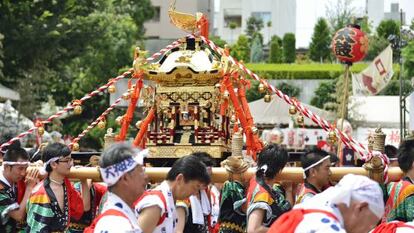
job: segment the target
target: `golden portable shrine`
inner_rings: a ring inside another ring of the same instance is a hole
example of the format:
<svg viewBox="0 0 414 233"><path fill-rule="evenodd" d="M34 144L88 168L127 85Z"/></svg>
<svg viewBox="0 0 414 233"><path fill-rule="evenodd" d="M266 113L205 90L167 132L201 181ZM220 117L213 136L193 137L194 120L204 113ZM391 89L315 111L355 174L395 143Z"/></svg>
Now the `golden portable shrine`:
<svg viewBox="0 0 414 233"><path fill-rule="evenodd" d="M173 4L168 12L172 23L191 34L174 42L149 58L145 58L146 52L136 48L134 55L133 68L80 99L74 101L66 108L45 120L37 122L34 127L0 146L3 147L33 132L40 138L44 131L44 125L65 113L71 111L78 115L82 110L82 103L102 92L116 93L115 82L130 75L128 90L71 142L72 151L79 151L79 140L93 128L97 126L103 130L106 128L105 120L107 115L122 99L130 101L125 114L117 118L120 128L118 134L109 128L105 137L105 147L117 141L125 141L139 100L143 101L145 107L146 117L134 125L139 129L133 143L136 147L149 148L148 158L154 161L161 159L175 159L199 151L207 152L215 159L226 159L222 164L224 168L213 168L212 180L217 183L242 176L249 177L254 172L245 161L242 149L245 145L247 156L255 160L257 154L264 146L260 139L248 106L245 93L250 86L249 77L260 82L258 91L265 94L264 102L270 102L272 92L290 105L289 114L299 123L303 123L303 118L308 117L328 133L328 142L333 143L339 142L353 150L367 164L362 168L332 168L332 178L337 179L348 173L367 175L381 182L387 178L387 169L388 159L383 153L384 138L380 136L370 143L375 146L367 148L336 127L313 113L295 99L286 95L248 69L240 62L231 57L229 48L220 48L208 39L208 21L203 14L190 15L176 11ZM97 168L77 167L72 169L71 178L91 178L96 181L101 179ZM280 179L302 182L302 168L289 167L284 169ZM152 181L163 180L168 168L151 167L145 170ZM400 169L389 169L388 174L389 179L396 180L402 175ZM339 44L348 40L341 40L335 48L337 53L344 55L339 48L348 48ZM90 164L96 164L97 157L92 157ZM144 86L143 80L151 81L149 85ZM349 33L341 36L353 36L352 32Z"/></svg>

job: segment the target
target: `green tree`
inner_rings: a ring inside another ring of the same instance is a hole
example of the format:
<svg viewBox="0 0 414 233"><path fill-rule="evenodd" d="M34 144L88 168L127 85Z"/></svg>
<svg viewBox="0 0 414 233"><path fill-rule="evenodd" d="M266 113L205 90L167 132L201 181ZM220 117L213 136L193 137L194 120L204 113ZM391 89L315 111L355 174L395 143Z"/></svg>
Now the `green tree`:
<svg viewBox="0 0 414 233"><path fill-rule="evenodd" d="M218 36L216 36L210 35L209 38L209 40L213 41L215 45L220 46L218 47L224 48L224 47L227 43L227 42Z"/></svg>
<svg viewBox="0 0 414 233"><path fill-rule="evenodd" d="M404 74L403 74L405 78L410 79L414 77L414 40L412 41L410 41L406 47L402 50L402 54L404 63Z"/></svg>
<svg viewBox="0 0 414 233"><path fill-rule="evenodd" d="M271 43L273 41L277 41L280 48L282 48L283 44L282 40L279 36L275 35L274 34L271 38Z"/></svg>
<svg viewBox="0 0 414 233"><path fill-rule="evenodd" d="M368 52L364 60L371 61L383 51L389 44L388 40L382 37L374 36L370 36L369 39L369 47Z"/></svg>
<svg viewBox="0 0 414 233"><path fill-rule="evenodd" d="M387 19L389 20L382 20L378 26L376 30L377 31L377 35L381 38L387 39L390 35L394 35L399 36L400 34L400 29L399 22L396 21L391 19Z"/></svg>
<svg viewBox="0 0 414 233"><path fill-rule="evenodd" d="M351 22L352 17L355 13L355 9L352 5L353 0L339 0L335 1L331 1L325 6L326 8L326 12L327 18L332 30L335 32L340 29L344 27Z"/></svg>
<svg viewBox="0 0 414 233"><path fill-rule="evenodd" d="M123 0L36 1L23 0L18 2L3 1L0 5L0 31L5 35L4 46L4 62L5 84L12 87L17 87L21 95L21 112L30 117L36 114L41 102L47 100L47 95L52 95L57 105L65 105L73 99L78 98L107 82L108 77L115 77L123 68L131 66L133 49L142 38L144 31L143 22L152 17L153 11L150 0L133 1ZM84 103L82 115L69 117L63 120L70 127L65 127L64 133L76 135L90 122L108 106L108 99L98 97Z"/></svg>
<svg viewBox="0 0 414 233"><path fill-rule="evenodd" d="M297 97L297 99L300 95L301 90L300 88L290 84L286 82L280 82L276 87L285 94L291 97Z"/></svg>
<svg viewBox="0 0 414 233"><path fill-rule="evenodd" d="M313 61L322 62L330 57L330 49L329 49L331 41L330 31L327 23L325 19L323 18L319 18L314 28L314 31L312 37L311 43L309 47L309 53L310 57Z"/></svg>
<svg viewBox="0 0 414 233"><path fill-rule="evenodd" d="M272 39L270 45L269 59L269 63L281 63L283 59L283 51L279 43L279 42L276 37L272 37Z"/></svg>
<svg viewBox="0 0 414 233"><path fill-rule="evenodd" d="M2 41L4 38L4 37L0 32L0 80L3 80L4 79L4 75L2 71L2 69L4 65L3 64L3 46Z"/></svg>
<svg viewBox="0 0 414 233"><path fill-rule="evenodd" d="M248 39L245 35L240 35L235 45L233 45L231 50L230 54L238 60L249 61L250 59L250 48L249 44Z"/></svg>
<svg viewBox="0 0 414 233"><path fill-rule="evenodd" d="M287 63L293 63L295 62L296 54L295 43L296 39L295 38L295 34L291 33L286 33L283 38L283 44L284 62Z"/></svg>
<svg viewBox="0 0 414 233"><path fill-rule="evenodd" d="M262 45L263 43L263 37L260 32L263 28L264 27L264 23L262 19L252 16L250 16L247 20L246 24L247 24L245 32L248 37L250 43L257 35L258 33L259 35L260 33Z"/></svg>
<svg viewBox="0 0 414 233"><path fill-rule="evenodd" d="M263 57L263 46L261 42L259 37L257 35L253 40L251 48L251 57L250 62L254 63L258 63L262 61Z"/></svg>
<svg viewBox="0 0 414 233"><path fill-rule="evenodd" d="M334 81L321 82L319 86L315 91L315 94L311 101L311 105L315 106L322 109L329 110L334 110L334 108L336 101L336 95L334 94L336 91L336 80L332 80Z"/></svg>

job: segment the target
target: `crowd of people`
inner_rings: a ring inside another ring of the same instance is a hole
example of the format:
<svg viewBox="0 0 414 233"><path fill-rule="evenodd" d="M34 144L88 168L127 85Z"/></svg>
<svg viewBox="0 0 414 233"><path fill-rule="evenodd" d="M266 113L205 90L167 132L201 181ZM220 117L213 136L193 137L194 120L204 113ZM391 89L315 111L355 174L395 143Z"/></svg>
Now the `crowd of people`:
<svg viewBox="0 0 414 233"><path fill-rule="evenodd" d="M357 233L414 232L414 143L414 139L409 139L402 142L398 150L387 151L405 174L400 181L380 184L364 176L348 174L337 183L332 182L330 168L335 157L321 150L312 150L302 155L301 162L304 171L302 184L293 184L289 182L278 182L278 177L289 160L288 152L280 145L268 145L257 156L255 177L249 178L242 175L251 164L248 160L240 159L239 169L223 164L232 177L222 184L213 183L211 179L212 167L217 166L207 153L199 152L181 158L174 162L163 182L156 184L148 184L148 178L145 172L144 152L124 143L117 143L106 149L100 157L99 168L103 182L96 183L86 179L75 182L68 179L73 162L70 149L63 143L52 143L43 148L39 155L40 161L31 161L28 152L17 143L10 145L2 154L3 161L0 173L0 232L88 232L199 233L259 233L263 232L276 233L319 233L340 232Z"/></svg>

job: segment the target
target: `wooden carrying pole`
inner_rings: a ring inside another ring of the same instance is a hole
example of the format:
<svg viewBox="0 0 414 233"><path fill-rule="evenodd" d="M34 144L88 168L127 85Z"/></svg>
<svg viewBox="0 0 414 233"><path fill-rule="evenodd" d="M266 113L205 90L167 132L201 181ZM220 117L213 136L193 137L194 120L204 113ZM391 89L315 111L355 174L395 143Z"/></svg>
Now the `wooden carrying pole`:
<svg viewBox="0 0 414 233"><path fill-rule="evenodd" d="M71 171L69 178L74 179L91 179L94 181L98 182L102 181L97 167L73 167ZM344 175L349 174L356 174L361 175L368 176L368 171L361 167L332 167L331 169L332 173L331 177L333 181L337 181L341 179ZM283 169L282 173L277 176L279 180L296 182L298 183L303 182L303 169L296 167L287 167ZM166 175L170 168L164 167L146 167L145 171L149 178L150 182L159 182L165 179ZM222 183L229 180L230 175L225 168L212 168L212 182L218 183ZM400 180L403 174L399 168L394 167L389 169L388 173L390 181L395 181ZM256 169L250 168L243 175L244 179L252 177ZM233 174L233 179L239 179L241 175Z"/></svg>

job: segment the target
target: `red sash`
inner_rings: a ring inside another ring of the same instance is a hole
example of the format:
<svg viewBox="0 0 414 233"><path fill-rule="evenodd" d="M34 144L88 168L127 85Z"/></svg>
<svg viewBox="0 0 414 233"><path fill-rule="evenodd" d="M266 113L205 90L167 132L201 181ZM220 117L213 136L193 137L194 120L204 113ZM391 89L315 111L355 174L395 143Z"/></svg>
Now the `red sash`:
<svg viewBox="0 0 414 233"><path fill-rule="evenodd" d="M166 200L162 192L163 191L157 190L147 190L149 191L145 191L143 195L141 195L137 201L136 200L133 206L136 206L145 196L154 195L158 196L161 200L164 206L165 211L164 212L164 213L159 220L159 221L157 224L157 226L161 225L167 216L167 210L168 212Z"/></svg>
<svg viewBox="0 0 414 233"><path fill-rule="evenodd" d="M400 228L410 228L414 230L414 226L406 224L406 223L398 221L398 222L381 223L380 225L376 227L372 233L396 233L397 229Z"/></svg>
<svg viewBox="0 0 414 233"><path fill-rule="evenodd" d="M88 227L84 229L84 233L93 233L95 229L96 225L101 218L107 216L117 216L127 218L132 227L133 226L129 220L129 219L125 214L120 211L114 209L110 209L106 211L93 220L92 224Z"/></svg>
<svg viewBox="0 0 414 233"><path fill-rule="evenodd" d="M278 218L272 225L269 230L268 233L294 233L296 229L297 226L303 221L304 217L304 215L314 213L321 213L337 221L338 221L337 217L333 214L330 212L324 210L314 209L294 209L290 211L285 213Z"/></svg>

